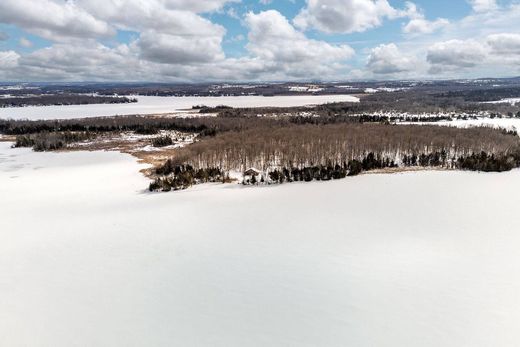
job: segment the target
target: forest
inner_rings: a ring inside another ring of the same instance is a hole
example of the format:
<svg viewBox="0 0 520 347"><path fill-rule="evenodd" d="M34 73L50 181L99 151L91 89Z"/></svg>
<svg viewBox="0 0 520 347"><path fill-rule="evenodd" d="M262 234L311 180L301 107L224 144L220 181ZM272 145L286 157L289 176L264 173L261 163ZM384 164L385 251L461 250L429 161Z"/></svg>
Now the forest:
<svg viewBox="0 0 520 347"><path fill-rule="evenodd" d="M156 180L150 185L151 190L174 190L183 189L198 183L227 180L229 172L243 172L249 168L258 169L259 177L253 176L244 180L244 184L271 183L338 179L376 169L403 167L434 167L480 171L507 171L520 166L520 138L515 134L500 130L482 127L465 129L431 126L344 123L322 125L306 124L272 128L268 127L248 129L243 131L222 133L178 150L175 156L155 170Z"/></svg>

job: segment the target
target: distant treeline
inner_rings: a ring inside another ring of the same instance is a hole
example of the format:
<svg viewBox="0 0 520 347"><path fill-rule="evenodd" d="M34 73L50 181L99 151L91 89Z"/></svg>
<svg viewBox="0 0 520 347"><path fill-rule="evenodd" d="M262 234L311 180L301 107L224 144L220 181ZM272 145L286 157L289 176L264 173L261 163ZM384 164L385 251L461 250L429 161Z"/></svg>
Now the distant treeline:
<svg viewBox="0 0 520 347"><path fill-rule="evenodd" d="M437 97L448 98L462 98L466 101L482 102L491 101L498 101L503 99L512 98L520 98L520 87L507 87L505 88L500 88L480 89L472 90L454 91L450 91L443 93L438 94Z"/></svg>
<svg viewBox="0 0 520 347"><path fill-rule="evenodd" d="M57 95L42 95L18 97L0 98L0 107L4 108L7 107L43 106L62 105L73 105L96 104L116 104L137 102L136 98L120 97L97 96L73 94L59 94Z"/></svg>
<svg viewBox="0 0 520 347"><path fill-rule="evenodd" d="M181 117L151 117L134 115L130 116L104 117L63 120L0 120L0 133L8 135L21 135L45 132L79 132L83 131L96 132L134 131L140 134L155 134L162 130L173 130L185 132L200 133L201 137L210 136L229 131L240 131L253 128L274 127L281 127L296 124L328 124L351 123L380 122L388 122L390 118L383 116L373 116L369 115L355 116L327 116L317 117L295 116L263 117L252 116L238 112L231 115L222 115L218 117L205 116L180 118ZM287 109L288 114L295 110Z"/></svg>
<svg viewBox="0 0 520 347"><path fill-rule="evenodd" d="M328 104L317 107L318 110L321 109L326 112L341 114L371 113L384 111L387 112L393 111L397 112L417 114L424 113L476 113L485 111L504 115L520 113L520 107L516 106L501 104L489 104L466 100L463 96L446 95L418 90L411 89L402 91L377 93L365 96L361 98L360 103L332 105Z"/></svg>
<svg viewBox="0 0 520 347"><path fill-rule="evenodd" d="M364 124L343 124L313 125L307 124L274 128L252 129L239 132L227 132L183 148L178 151L175 157L156 169L157 179L153 185L159 189L183 189L192 184L199 182L199 178L191 175L200 170L219 170L223 172L237 171L242 172L251 167L258 169L262 177L252 179L248 182L253 184L262 181L273 183L336 179L375 169L415 166L487 171L506 171L520 166L520 139L502 131L489 128L475 128L463 129L448 127L404 125ZM179 180L177 172L182 172L183 178ZM188 170L178 168L193 168ZM221 179L221 175L214 179Z"/></svg>

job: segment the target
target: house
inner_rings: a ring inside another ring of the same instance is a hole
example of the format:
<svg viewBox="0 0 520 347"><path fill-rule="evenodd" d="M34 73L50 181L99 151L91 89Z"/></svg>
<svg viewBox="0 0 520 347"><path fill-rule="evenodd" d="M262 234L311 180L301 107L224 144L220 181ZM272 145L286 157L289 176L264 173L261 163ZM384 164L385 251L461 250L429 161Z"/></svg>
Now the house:
<svg viewBox="0 0 520 347"><path fill-rule="evenodd" d="M244 178L250 178L258 176L260 173L259 171L253 168L250 168L245 171L244 172Z"/></svg>
<svg viewBox="0 0 520 347"><path fill-rule="evenodd" d="M244 170L243 179L243 184L254 184L258 182L257 175L258 177L260 173L259 170L257 170L253 168L250 168L245 171Z"/></svg>

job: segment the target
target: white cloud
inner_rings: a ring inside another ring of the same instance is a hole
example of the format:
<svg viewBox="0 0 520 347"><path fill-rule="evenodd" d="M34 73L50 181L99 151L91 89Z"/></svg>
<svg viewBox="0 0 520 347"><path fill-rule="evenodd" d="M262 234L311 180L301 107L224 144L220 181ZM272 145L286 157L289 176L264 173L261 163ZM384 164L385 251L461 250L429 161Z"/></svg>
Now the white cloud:
<svg viewBox="0 0 520 347"><path fill-rule="evenodd" d="M0 51L0 67L3 69L9 69L14 67L18 65L18 61L20 57L21 56L17 53L11 50L12 51ZM1 68L0 71L1 73Z"/></svg>
<svg viewBox="0 0 520 347"><path fill-rule="evenodd" d="M514 70L520 65L520 34L508 33L498 33L479 38L463 40L452 40L436 43L429 48L427 54L427 60L431 64L430 73L456 73L460 74L467 70L476 72L481 71L488 71L492 75L500 74L505 76L515 74Z"/></svg>
<svg viewBox="0 0 520 347"><path fill-rule="evenodd" d="M431 21L427 20L423 18L415 18L410 20L410 22L403 27L403 32L407 34L415 35L422 34L430 34L443 28L449 25L449 21L445 19L441 18Z"/></svg>
<svg viewBox="0 0 520 347"><path fill-rule="evenodd" d="M449 70L468 68L474 67L487 60L488 52L485 46L476 40L468 40L464 41L458 40L448 40L450 41L436 43L428 49L427 56L427 60L431 65L430 71L433 73L440 73Z"/></svg>
<svg viewBox="0 0 520 347"><path fill-rule="evenodd" d="M174 0L128 0L123 2L118 0L84 0L83 6L100 18L119 28L140 32L140 37L135 45L140 49L140 57L145 60L165 64L191 64L206 63L224 58L221 43L226 32L225 28L195 13L216 10L231 1L227 0L210 0L200 1Z"/></svg>
<svg viewBox="0 0 520 347"><path fill-rule="evenodd" d="M140 56L144 59L160 63L169 64L188 64L207 63L224 59L224 54L221 47L222 36L189 36L165 34L154 31L147 31L142 33L137 44L140 49Z"/></svg>
<svg viewBox="0 0 520 347"><path fill-rule="evenodd" d="M380 26L385 18L396 18L405 15L403 12L397 10L390 5L387 0L307 0L306 6L297 16L293 21L299 28L306 29L314 28L327 33L346 33L361 32L376 27Z"/></svg>
<svg viewBox="0 0 520 347"><path fill-rule="evenodd" d="M483 12L493 10L498 8L498 5L496 0L468 0L468 1L472 7L475 12Z"/></svg>
<svg viewBox="0 0 520 347"><path fill-rule="evenodd" d="M49 0L2 0L0 3L0 22L12 24L16 25L30 32L50 40L61 40L73 37L88 38L93 38L103 36L107 36L115 34L114 30L106 23L96 18L73 2L63 2L59 3Z"/></svg>
<svg viewBox="0 0 520 347"><path fill-rule="evenodd" d="M166 7L179 10L190 11L198 13L202 13L216 11L222 9L226 4L231 3L238 3L242 0L165 0Z"/></svg>
<svg viewBox="0 0 520 347"><path fill-rule="evenodd" d="M115 48L111 48L95 43L86 43L80 46L72 46L68 44L56 44L50 47L41 49L19 58L17 68L10 73L14 76L20 76L24 79L35 80L104 80L108 79L121 80L137 79L144 76L142 63L137 60L127 45L122 45Z"/></svg>
<svg viewBox="0 0 520 347"><path fill-rule="evenodd" d="M493 49L493 53L504 54L511 54L520 56L520 34L508 33L502 33L500 34L495 34L487 36L487 44Z"/></svg>
<svg viewBox="0 0 520 347"><path fill-rule="evenodd" d="M209 20L202 17L194 12L186 9L201 7L202 6L188 6L184 9L180 7L181 1L171 1L170 7L166 7L167 4L161 0L127 0L123 1L117 0L83 0L82 6L96 17L110 23L114 26L121 29L137 31L155 30L159 32L175 35L194 36L221 36L225 34L225 30L222 26L214 24Z"/></svg>
<svg viewBox="0 0 520 347"><path fill-rule="evenodd" d="M28 80L107 80L130 81L138 80L181 81L235 80L267 80L329 78L341 78L346 71L346 62L355 52L347 45L332 45L322 41L312 40L294 28L284 16L274 10L255 14L249 12L244 21L249 30L248 56L240 58L226 58L221 48L220 35L208 36L174 35L153 30L143 31L138 39L128 45L122 45L112 48L88 40L80 45L58 43L46 48L37 50L16 60L16 67L4 72L14 79L21 76Z"/></svg>
<svg viewBox="0 0 520 347"><path fill-rule="evenodd" d="M249 29L249 42L246 47L254 56L276 66L289 75L298 76L305 74L313 76L340 68L347 60L354 55L354 51L349 45L333 45L323 41L309 39L303 33L296 30L283 15L276 11L271 10L255 14L250 12L246 15L245 22Z"/></svg>
<svg viewBox="0 0 520 347"><path fill-rule="evenodd" d="M367 67L370 71L376 74L395 74L404 72L413 71L417 66L417 61L414 57L403 54L395 44L391 43L392 44L383 44L373 49L372 50L368 58Z"/></svg>
<svg viewBox="0 0 520 347"><path fill-rule="evenodd" d="M21 37L19 41L20 46L24 47L25 48L29 48L33 46L33 43L31 41L24 37Z"/></svg>
<svg viewBox="0 0 520 347"><path fill-rule="evenodd" d="M10 23L24 31L53 41L52 46L26 54L9 51L0 51L0 79L43 80L199 81L210 80L273 80L346 79L352 76L370 78L410 78L424 75L430 66L430 73L442 73L446 76L463 76L467 74L512 75L520 65L520 34L512 31L520 21L520 4L514 2L498 6L496 1L472 0L473 11L463 19L450 22L442 18L430 19L413 3L407 1L404 8L393 8L387 0L307 0L302 9L292 22L279 12L272 10L256 13L248 12L241 21L248 31L248 36L236 33L227 38L224 26L211 21L207 13L216 12L238 17L237 0L0 0L0 23ZM315 29L327 33L351 33L364 31L383 25L385 20L408 19L402 26L403 38L401 42L380 45L353 59L355 52L349 45L308 38L304 30ZM245 54L238 58L226 57L222 44L226 36L226 43L244 41ZM117 46L116 30L128 30L136 33L132 42ZM30 46L30 42L23 39L17 42L22 46ZM0 32L0 41L7 38Z"/></svg>

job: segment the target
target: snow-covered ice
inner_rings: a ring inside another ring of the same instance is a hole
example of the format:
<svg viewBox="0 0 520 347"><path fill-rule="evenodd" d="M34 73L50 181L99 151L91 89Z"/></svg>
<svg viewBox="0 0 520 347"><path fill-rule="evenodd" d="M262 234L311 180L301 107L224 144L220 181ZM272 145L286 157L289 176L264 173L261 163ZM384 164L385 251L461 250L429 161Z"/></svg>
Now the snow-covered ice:
<svg viewBox="0 0 520 347"><path fill-rule="evenodd" d="M483 103L497 104L504 103L508 103L512 105L520 104L520 98L507 98L496 101L491 101L485 102Z"/></svg>
<svg viewBox="0 0 520 347"><path fill-rule="evenodd" d="M172 97L136 96L138 103L115 104L74 105L66 106L39 106L4 108L0 108L0 119L63 119L107 116L141 114L179 113L198 105L213 107L223 105L234 107L290 107L303 106L336 102L359 102L359 98L349 95L297 95L293 96L275 96L271 97L255 96L234 96L212 97Z"/></svg>
<svg viewBox="0 0 520 347"><path fill-rule="evenodd" d="M34 153L26 149L10 149L7 143L0 144L0 346L38 346L122 346L423 346L517 346L520 342L520 216L520 171L492 174L457 172L427 172L386 175L366 175L327 183L291 184L268 187L242 187L238 185L203 185L180 193L144 193L148 181L137 171L142 167L130 156L112 152Z"/></svg>
<svg viewBox="0 0 520 347"><path fill-rule="evenodd" d="M449 121L428 122L416 123L403 122L399 124L426 124L444 126L450 126L463 128L484 126L509 130L513 130L520 131L520 118L491 118L483 117L483 118L463 120L464 119L457 119Z"/></svg>

